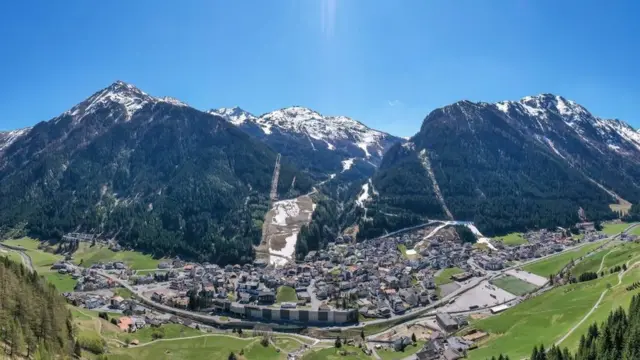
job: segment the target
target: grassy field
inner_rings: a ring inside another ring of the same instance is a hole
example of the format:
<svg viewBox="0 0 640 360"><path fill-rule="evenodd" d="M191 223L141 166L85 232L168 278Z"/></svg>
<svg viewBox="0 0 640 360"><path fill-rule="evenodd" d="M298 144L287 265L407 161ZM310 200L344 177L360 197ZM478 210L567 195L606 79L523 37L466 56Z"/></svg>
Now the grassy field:
<svg viewBox="0 0 640 360"><path fill-rule="evenodd" d="M129 289L123 288L115 288L114 290L113 288L114 295L116 295L120 296L125 299L129 299L132 298L133 294Z"/></svg>
<svg viewBox="0 0 640 360"><path fill-rule="evenodd" d="M161 326L161 328L164 333L163 339L173 339L203 335L205 334L198 330L178 324L166 324ZM125 332L118 334L118 339L124 342L130 341L135 339L139 341L141 344L153 341L152 336L155 329L147 327L137 331L134 333L125 333Z"/></svg>
<svg viewBox="0 0 640 360"><path fill-rule="evenodd" d="M353 346L343 346L339 349L335 348L336 347L331 347L320 350L311 351L304 356L302 360L365 360L372 359L372 357L367 356L361 349ZM350 354L346 356L341 355L343 351Z"/></svg>
<svg viewBox="0 0 640 360"><path fill-rule="evenodd" d="M614 249L604 260L603 267L603 271L607 272L609 268L625 263L630 260L639 256L640 256L640 244L636 243L624 243Z"/></svg>
<svg viewBox="0 0 640 360"><path fill-rule="evenodd" d="M22 258L17 252L5 250L0 250L0 256L4 257L8 257L11 260L18 263L22 263Z"/></svg>
<svg viewBox="0 0 640 360"><path fill-rule="evenodd" d="M479 344L479 348L468 353L468 358L474 360L484 360L494 355L501 353L508 355L513 359L519 359L529 355L534 345L544 344L547 348L556 340L562 336L586 314L596 302L607 285L617 283L617 275L611 275L598 280L570 285L557 288L522 303L496 316L477 321L472 324L475 328L491 333L490 337Z"/></svg>
<svg viewBox="0 0 640 360"><path fill-rule="evenodd" d="M404 352L396 352L391 349L385 350L378 350L376 351L382 360L400 360L410 356L416 353L421 350L424 345L425 341L419 341L414 345L410 345L406 347Z"/></svg>
<svg viewBox="0 0 640 360"><path fill-rule="evenodd" d="M48 282L53 284L59 292L72 292L74 289L77 281L69 275L65 274L60 274L56 272L47 272L42 274Z"/></svg>
<svg viewBox="0 0 640 360"><path fill-rule="evenodd" d="M527 240L524 238L522 233L511 233L509 234L504 236L496 237L495 239L502 242L506 245L513 246L517 245L526 244Z"/></svg>
<svg viewBox="0 0 640 360"><path fill-rule="evenodd" d="M76 264L82 263L86 267L96 263L105 262L122 261L133 269L136 270L147 270L156 269L161 260L155 259L150 255L132 251L114 251L103 245L97 244L94 247L87 243L81 243L78 250L73 255L73 262Z"/></svg>
<svg viewBox="0 0 640 360"><path fill-rule="evenodd" d="M230 353L234 352L237 356L242 349L244 353L245 360L281 360L286 359L285 353L278 353L273 346L264 347L260 344L260 340L256 338L248 339L242 339L229 336L214 335L200 337L175 341L164 341L160 340L146 346L142 346L117 349L113 349L111 354L108 355L108 359L121 360L132 360L147 359L162 360L166 359L179 360L196 360L227 359Z"/></svg>
<svg viewBox="0 0 640 360"><path fill-rule="evenodd" d="M416 253L417 254L409 255L407 253L407 249L405 245L403 244L399 244L398 246L398 250L402 253L403 257L407 259L412 260L420 258L420 255Z"/></svg>
<svg viewBox="0 0 640 360"><path fill-rule="evenodd" d="M610 235L614 235L618 234L627 228L631 224L625 223L618 223L614 224L605 224L603 225L603 229L602 231L606 234Z"/></svg>
<svg viewBox="0 0 640 360"><path fill-rule="evenodd" d="M50 267L55 263L63 259L63 256L55 254L38 249L38 247L42 244L40 241L26 237L19 239L15 239L5 240L4 243L14 246L18 246L26 249L26 252L31 258L36 271L41 273L50 271Z"/></svg>
<svg viewBox="0 0 640 360"><path fill-rule="evenodd" d="M507 275L501 277L497 279L492 280L490 283L512 294L520 296L535 290L537 286L512 276Z"/></svg>
<svg viewBox="0 0 640 360"><path fill-rule="evenodd" d="M442 270L434 279L434 281L437 286L440 285L446 284L452 282L451 277L452 276L456 274L457 274L465 272L461 269L457 267L452 267L454 268L447 268Z"/></svg>
<svg viewBox="0 0 640 360"><path fill-rule="evenodd" d="M598 270L603 259L608 253L612 251L612 248L606 248L587 257L571 269L572 274L577 277L586 272L594 272Z"/></svg>
<svg viewBox="0 0 640 360"><path fill-rule="evenodd" d="M304 344L299 341L295 338L286 336L277 336L274 341L276 346L281 349L288 352L291 352L301 348Z"/></svg>
<svg viewBox="0 0 640 360"><path fill-rule="evenodd" d="M288 302L296 302L298 301L295 289L292 288L287 286L282 286L278 288L276 296L276 301L277 303Z"/></svg>
<svg viewBox="0 0 640 360"><path fill-rule="evenodd" d="M637 294L637 291L626 291L626 287L635 282L640 280L640 268L635 268L628 271L625 275L621 284L616 287L617 282L612 283L613 287L609 290L596 310L591 314L587 320L576 329L562 344L563 347L568 347L573 350L577 349L581 335L586 333L590 325L595 322L599 324L606 320L610 312L622 306L627 311L633 295Z"/></svg>
<svg viewBox="0 0 640 360"><path fill-rule="evenodd" d="M521 269L544 277L547 277L552 274L556 274L573 259L575 260L602 245L602 243L594 243L585 245L578 249L570 251L565 251L546 259L525 266Z"/></svg>

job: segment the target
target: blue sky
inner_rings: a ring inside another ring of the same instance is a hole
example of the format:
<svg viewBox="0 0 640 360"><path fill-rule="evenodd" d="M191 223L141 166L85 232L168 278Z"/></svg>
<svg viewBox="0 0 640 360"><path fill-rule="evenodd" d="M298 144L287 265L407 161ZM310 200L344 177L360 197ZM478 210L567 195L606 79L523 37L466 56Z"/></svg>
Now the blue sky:
<svg viewBox="0 0 640 360"><path fill-rule="evenodd" d="M257 114L292 105L306 106L325 114L350 116L369 125L402 136L413 135L430 110L460 100L497 101L550 92L578 101L599 116L621 118L640 128L640 39L640 2L636 1L520 0L461 1L389 0L289 0L127 1L4 1L0 8L0 130L24 127L53 117L118 79L130 82L154 96L171 95L201 109L237 105Z"/></svg>

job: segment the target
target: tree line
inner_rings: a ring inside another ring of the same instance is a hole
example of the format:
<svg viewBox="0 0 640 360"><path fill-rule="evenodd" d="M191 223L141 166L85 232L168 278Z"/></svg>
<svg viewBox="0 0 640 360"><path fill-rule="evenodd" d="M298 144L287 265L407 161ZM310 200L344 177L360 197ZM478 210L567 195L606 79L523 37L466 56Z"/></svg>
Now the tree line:
<svg viewBox="0 0 640 360"><path fill-rule="evenodd" d="M68 358L73 355L76 344L74 340L72 317L66 306L66 301L55 288L36 273L28 270L23 265L12 261L5 257L0 257L0 343L4 343L4 354L9 357L22 357L46 360L57 358Z"/></svg>

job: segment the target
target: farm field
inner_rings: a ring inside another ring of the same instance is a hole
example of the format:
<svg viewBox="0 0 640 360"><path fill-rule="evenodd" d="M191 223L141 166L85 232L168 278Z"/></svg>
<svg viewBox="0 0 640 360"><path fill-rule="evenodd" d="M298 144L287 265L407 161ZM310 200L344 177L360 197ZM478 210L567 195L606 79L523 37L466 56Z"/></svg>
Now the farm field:
<svg viewBox="0 0 640 360"><path fill-rule="evenodd" d="M575 250L562 252L556 255L546 259L524 266L522 269L540 276L547 277L552 274L556 274L573 259L577 259L602 245L602 242L590 244L585 245L580 248Z"/></svg>
<svg viewBox="0 0 640 360"><path fill-rule="evenodd" d="M512 294L520 296L530 292L538 288L537 286L525 281L509 275L508 275L495 279L490 282L491 284L500 288Z"/></svg>
<svg viewBox="0 0 640 360"><path fill-rule="evenodd" d="M135 270L147 270L156 269L161 260L155 259L150 255L132 251L114 251L103 245L99 244L92 246L87 243L81 243L78 250L72 255L74 264L82 264L87 267L94 264L103 262L121 261L123 262Z"/></svg>
<svg viewBox="0 0 640 360"><path fill-rule="evenodd" d="M186 339L165 341L161 340L157 340L147 345L126 348L113 349L111 354L108 355L108 359L119 360L128 360L149 359L162 360L166 359L179 360L196 360L227 359L230 353L233 352L238 355L242 349L244 353L243 357L247 360L285 360L287 356L283 353L278 353L273 346L263 347L260 343L260 338L254 338L242 339L231 336L219 335L205 335L199 337Z"/></svg>
<svg viewBox="0 0 640 360"><path fill-rule="evenodd" d="M447 268L442 270L434 279L434 281L436 285L437 286L445 284L452 282L451 277L452 276L456 274L463 273L463 270L457 267L453 267L455 268Z"/></svg>
<svg viewBox="0 0 640 360"><path fill-rule="evenodd" d="M502 242L506 245L511 246L519 245L528 243L526 242L528 241L524 238L522 233L511 233L509 234L504 236L496 237L495 239Z"/></svg>
<svg viewBox="0 0 640 360"><path fill-rule="evenodd" d="M282 286L278 288L276 296L276 301L277 303L288 302L297 302L297 297L296 293L294 289L288 286Z"/></svg>
<svg viewBox="0 0 640 360"><path fill-rule="evenodd" d="M502 353L516 359L528 356L534 345L544 344L546 348L562 336L586 314L596 302L608 283L617 282L617 275L610 275L598 280L569 285L554 289L524 302L510 309L499 315L474 322L471 326L490 333L490 337L479 344L479 348L469 352L468 358L472 360L484 360L494 355Z"/></svg>
<svg viewBox="0 0 640 360"><path fill-rule="evenodd" d="M640 236L640 226L636 226L636 227L632 229L629 233L629 234L634 235Z"/></svg>

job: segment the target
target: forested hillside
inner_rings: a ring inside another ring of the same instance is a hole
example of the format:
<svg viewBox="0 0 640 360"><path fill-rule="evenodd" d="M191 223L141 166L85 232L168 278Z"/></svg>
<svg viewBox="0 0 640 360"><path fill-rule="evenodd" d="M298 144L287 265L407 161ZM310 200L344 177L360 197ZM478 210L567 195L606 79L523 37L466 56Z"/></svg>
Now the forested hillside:
<svg viewBox="0 0 640 360"><path fill-rule="evenodd" d="M197 110L171 99L155 98L128 84L118 82L92 96L57 118L38 124L7 147L0 157L0 221L5 230L25 223L28 234L41 239L59 239L66 232L79 230L118 240L121 244L159 256L179 255L191 259L221 263L239 263L253 260L253 244L259 244L263 218L267 209L272 176L277 154L264 144L252 138L221 118ZM298 172L287 159L282 158L277 192L284 198L311 191L311 182L308 176Z"/></svg>
<svg viewBox="0 0 640 360"><path fill-rule="evenodd" d="M373 235L393 230L407 222L397 222L397 217L409 218L415 215L423 221L427 218L473 221L486 236L533 229L572 225L581 220L577 213L582 209L589 220L607 220L616 216L608 206L622 199L634 203L640 202L640 136L628 125L618 120L604 120L596 117L574 102L549 94L527 97L517 102L505 102L493 104L462 101L433 111L425 119L420 130L408 143L394 146L386 153L379 170L373 177L373 183L379 194L366 206L373 221L365 222Z"/></svg>
<svg viewBox="0 0 640 360"><path fill-rule="evenodd" d="M47 360L57 358L71 358L74 348L73 328L71 314L67 309L65 301L51 284L46 283L44 279L17 263L11 261L6 257L0 257L0 348L4 347L4 354L10 358L29 358Z"/></svg>

